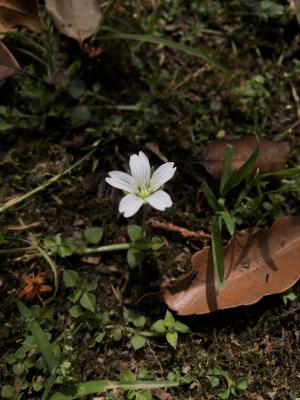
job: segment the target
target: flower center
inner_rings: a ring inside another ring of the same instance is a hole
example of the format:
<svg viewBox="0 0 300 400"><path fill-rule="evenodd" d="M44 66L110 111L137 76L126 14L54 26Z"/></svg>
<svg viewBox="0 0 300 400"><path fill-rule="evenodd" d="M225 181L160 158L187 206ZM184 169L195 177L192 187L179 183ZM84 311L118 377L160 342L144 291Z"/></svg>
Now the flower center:
<svg viewBox="0 0 300 400"><path fill-rule="evenodd" d="M150 189L147 187L140 187L136 193L136 195L144 199L144 198L148 197L151 193Z"/></svg>

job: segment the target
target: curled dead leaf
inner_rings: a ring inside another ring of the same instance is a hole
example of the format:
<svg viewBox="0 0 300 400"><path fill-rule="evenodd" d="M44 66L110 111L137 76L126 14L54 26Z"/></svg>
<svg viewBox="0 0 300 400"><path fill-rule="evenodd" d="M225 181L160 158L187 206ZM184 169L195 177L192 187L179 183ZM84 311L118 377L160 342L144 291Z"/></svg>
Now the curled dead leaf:
<svg viewBox="0 0 300 400"><path fill-rule="evenodd" d="M0 41L0 80L6 79L11 76L17 74L21 69L18 63L12 54L9 50L4 44L4 43Z"/></svg>
<svg viewBox="0 0 300 400"><path fill-rule="evenodd" d="M227 144L233 145L232 155L231 170L235 170L241 167L241 166L251 155L255 151L257 144L256 138L253 136L248 136L237 140L219 141L215 141L207 145L202 162L202 164L210 174L216 178L220 178L223 170L225 148ZM264 138L260 140L260 149L259 156L255 165L255 169L259 168L261 172L272 172L284 168L291 148L288 142L274 142Z"/></svg>
<svg viewBox="0 0 300 400"><path fill-rule="evenodd" d="M20 299L24 299L25 301L32 302L37 296L41 301L41 296L47 293L52 292L53 288L49 285L45 284L46 273L42 272L37 275L22 275L21 279L24 285L19 289L17 294Z"/></svg>
<svg viewBox="0 0 300 400"><path fill-rule="evenodd" d="M181 315L203 314L218 310L256 303L264 296L283 292L295 284L300 277L300 217L294 217L290 216L277 219L271 229L267 231L254 228L245 230L242 235L234 236L224 250L224 265L226 277L225 287L222 291L218 290L215 284L211 251L208 247L194 254L192 258L193 269L190 273L180 278L172 285L162 287L162 295L168 307Z"/></svg>
<svg viewBox="0 0 300 400"><path fill-rule="evenodd" d="M38 33L42 33L43 29L39 13L38 2L37 0L0 0L0 32L6 32L13 31L17 26L21 26L29 29L33 31Z"/></svg>
<svg viewBox="0 0 300 400"><path fill-rule="evenodd" d="M91 36L96 31L101 19L101 6L106 2L102 0L63 0L65 1L57 0L45 0L46 10L53 19L54 23L59 31L67 36L75 39L80 43Z"/></svg>

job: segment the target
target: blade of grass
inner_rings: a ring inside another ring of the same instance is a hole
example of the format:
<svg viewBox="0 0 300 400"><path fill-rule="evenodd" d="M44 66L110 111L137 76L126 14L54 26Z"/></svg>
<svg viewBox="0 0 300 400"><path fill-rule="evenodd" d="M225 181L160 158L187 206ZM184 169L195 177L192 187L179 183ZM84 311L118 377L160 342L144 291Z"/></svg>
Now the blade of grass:
<svg viewBox="0 0 300 400"><path fill-rule="evenodd" d="M28 192L18 197L12 199L0 206L0 214L10 208L22 202L37 193L43 190L47 187L56 182L64 176L80 165L94 153L97 147L101 140L97 140L92 146L92 150L89 152L83 157L68 168L60 174L54 176L39 186Z"/></svg>
<svg viewBox="0 0 300 400"><path fill-rule="evenodd" d="M49 400L71 400L79 398L95 393L102 393L108 390L114 389L133 390L151 390L155 389L162 388L174 387L179 386L180 382L176 381L164 381L166 380L151 381L119 382L115 381L103 380L98 380L79 384L75 386L56 393Z"/></svg>
<svg viewBox="0 0 300 400"><path fill-rule="evenodd" d="M50 390L55 381L56 374L56 370L59 361L55 355L52 346L47 337L45 333L37 321L35 320L31 311L21 300L17 300L17 306L21 315L25 321L33 336L36 342L44 360L47 366L49 374L49 378L47 383L45 389L42 399L47 399Z"/></svg>
<svg viewBox="0 0 300 400"><path fill-rule="evenodd" d="M221 291L225 286L224 262L222 242L221 231L219 224L220 218L215 218L212 227L212 252L214 268L215 275L218 287Z"/></svg>
<svg viewBox="0 0 300 400"><path fill-rule="evenodd" d="M223 169L220 184L220 194L222 198L223 196L223 190L231 174L230 170L230 166L232 158L232 152L233 146L228 144L227 144L225 148L224 161Z"/></svg>
<svg viewBox="0 0 300 400"><path fill-rule="evenodd" d="M235 233L235 221L228 211L226 210L227 211L222 211L218 212L218 216L219 214L222 218L225 224L227 229L231 236Z"/></svg>
<svg viewBox="0 0 300 400"><path fill-rule="evenodd" d="M264 173L260 174L260 177L263 178L275 176L284 176L295 175L300 174L300 167L296 167L292 168L289 168L268 173Z"/></svg>
<svg viewBox="0 0 300 400"><path fill-rule="evenodd" d="M227 182L223 190L222 197L226 197L227 193L235 187L239 185L244 179L252 173L254 166L259 154L259 140L257 135L256 134L257 142L257 146L255 150L252 154L244 163L239 169L233 172L227 181Z"/></svg>
<svg viewBox="0 0 300 400"><path fill-rule="evenodd" d="M203 52L195 48L189 47L180 43L175 42L171 40L153 35L145 34L127 33L114 30L108 27L103 27L102 32L98 35L97 39L102 40L111 40L115 39L126 40L131 40L138 41L144 43L151 43L160 45L164 45L184 52L189 55L195 56L212 65L218 69L224 72L228 72L224 66L217 62L212 59ZM103 33L103 30L107 32Z"/></svg>
<svg viewBox="0 0 300 400"><path fill-rule="evenodd" d="M218 201L216 197L206 181L207 180L204 180L201 186L201 189L206 200L209 206L215 211L223 211L224 209Z"/></svg>

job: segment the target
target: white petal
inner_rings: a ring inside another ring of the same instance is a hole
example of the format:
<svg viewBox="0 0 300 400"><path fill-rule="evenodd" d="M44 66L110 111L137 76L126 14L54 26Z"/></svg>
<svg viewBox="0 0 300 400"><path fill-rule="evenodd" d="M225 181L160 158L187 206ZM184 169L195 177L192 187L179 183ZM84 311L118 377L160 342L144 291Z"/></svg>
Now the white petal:
<svg viewBox="0 0 300 400"><path fill-rule="evenodd" d="M130 159L129 163L132 176L134 177L140 186L148 186L151 174L151 169L149 161L146 155L141 151L140 150L139 155L135 154L130 157Z"/></svg>
<svg viewBox="0 0 300 400"><path fill-rule="evenodd" d="M151 178L150 183L150 187L152 191L154 191L160 188L160 187L174 176L176 169L173 162L169 162L162 165L157 169L154 172Z"/></svg>
<svg viewBox="0 0 300 400"><path fill-rule="evenodd" d="M161 211L163 211L167 208L172 206L173 203L172 202L171 198L167 192L160 190L149 196L150 197L145 198L146 202L150 204L153 207Z"/></svg>
<svg viewBox="0 0 300 400"><path fill-rule="evenodd" d="M109 173L109 177L105 178L106 182L112 186L125 191L129 193L134 193L137 189L137 185L138 187L136 180L130 175L121 171L112 171L110 172Z"/></svg>
<svg viewBox="0 0 300 400"><path fill-rule="evenodd" d="M121 199L119 206L119 212L124 214L125 215L123 216L127 218L133 216L140 208L144 203L144 200L141 198L131 194L127 195Z"/></svg>

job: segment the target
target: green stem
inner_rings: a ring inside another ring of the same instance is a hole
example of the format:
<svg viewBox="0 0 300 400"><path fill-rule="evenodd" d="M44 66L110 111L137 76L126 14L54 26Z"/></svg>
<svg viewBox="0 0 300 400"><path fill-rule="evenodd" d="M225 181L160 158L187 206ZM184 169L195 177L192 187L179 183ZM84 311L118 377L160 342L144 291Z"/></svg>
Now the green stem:
<svg viewBox="0 0 300 400"><path fill-rule="evenodd" d="M147 204L143 206L142 223L141 222L142 232L142 238L145 238L146 236L146 221L148 212L148 208Z"/></svg>
<svg viewBox="0 0 300 400"><path fill-rule="evenodd" d="M129 243L118 243L120 244L115 244L102 246L95 248L86 248L83 250L83 254L101 253L106 252L119 251L123 250L127 250L129 249L131 244Z"/></svg>

